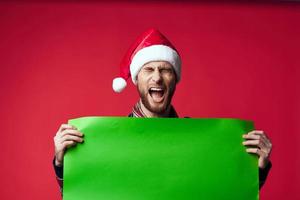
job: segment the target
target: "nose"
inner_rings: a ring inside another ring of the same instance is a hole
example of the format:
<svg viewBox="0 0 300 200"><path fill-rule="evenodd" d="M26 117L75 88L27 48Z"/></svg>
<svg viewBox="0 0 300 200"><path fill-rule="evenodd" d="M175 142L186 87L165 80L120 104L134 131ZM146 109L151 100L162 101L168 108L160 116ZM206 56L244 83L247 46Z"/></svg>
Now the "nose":
<svg viewBox="0 0 300 200"><path fill-rule="evenodd" d="M160 83L162 80L161 73L159 69L157 67L153 72L152 76L152 80L156 83Z"/></svg>

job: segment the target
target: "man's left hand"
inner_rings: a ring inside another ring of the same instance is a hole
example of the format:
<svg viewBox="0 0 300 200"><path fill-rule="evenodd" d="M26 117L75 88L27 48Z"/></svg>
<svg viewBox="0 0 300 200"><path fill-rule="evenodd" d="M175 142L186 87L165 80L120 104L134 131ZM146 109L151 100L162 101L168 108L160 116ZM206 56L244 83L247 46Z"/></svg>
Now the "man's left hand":
<svg viewBox="0 0 300 200"><path fill-rule="evenodd" d="M245 140L243 143L243 145L247 146L247 147L246 151L249 153L253 153L258 155L259 157L258 164L259 168L264 169L267 165L269 163L269 159L271 152L272 148L272 144L270 140L264 132L265 131L259 130L255 130L243 135L243 137Z"/></svg>

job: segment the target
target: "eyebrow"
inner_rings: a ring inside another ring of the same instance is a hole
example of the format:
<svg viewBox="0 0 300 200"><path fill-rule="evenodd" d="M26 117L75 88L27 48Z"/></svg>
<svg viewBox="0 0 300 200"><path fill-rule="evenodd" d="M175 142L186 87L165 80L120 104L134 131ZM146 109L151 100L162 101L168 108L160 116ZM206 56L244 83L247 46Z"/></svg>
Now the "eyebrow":
<svg viewBox="0 0 300 200"><path fill-rule="evenodd" d="M158 66L158 68L168 69L172 69L172 66L166 65L160 65L162 66Z"/></svg>
<svg viewBox="0 0 300 200"><path fill-rule="evenodd" d="M172 66L164 64L156 66L151 65L143 67L145 69L149 69L149 68L153 69L157 67L160 69L173 69Z"/></svg>

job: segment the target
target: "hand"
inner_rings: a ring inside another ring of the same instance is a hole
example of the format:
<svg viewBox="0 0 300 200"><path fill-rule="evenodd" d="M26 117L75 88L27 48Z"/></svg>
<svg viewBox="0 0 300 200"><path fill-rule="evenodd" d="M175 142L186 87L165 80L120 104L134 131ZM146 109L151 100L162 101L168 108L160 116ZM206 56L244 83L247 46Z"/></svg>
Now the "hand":
<svg viewBox="0 0 300 200"><path fill-rule="evenodd" d="M83 141L83 134L78 131L77 128L71 125L67 124L62 124L57 132L55 138L54 136L55 154L55 165L57 166L61 166L63 165L63 161L64 155L66 149L72 146L74 146L78 143L82 143Z"/></svg>
<svg viewBox="0 0 300 200"><path fill-rule="evenodd" d="M262 169L266 167L268 163L272 148L272 144L270 140L264 132L265 131L258 130L255 130L243 135L243 138L246 139L243 143L243 145L247 146L246 152L256 154L259 156L258 164L260 169L261 168Z"/></svg>

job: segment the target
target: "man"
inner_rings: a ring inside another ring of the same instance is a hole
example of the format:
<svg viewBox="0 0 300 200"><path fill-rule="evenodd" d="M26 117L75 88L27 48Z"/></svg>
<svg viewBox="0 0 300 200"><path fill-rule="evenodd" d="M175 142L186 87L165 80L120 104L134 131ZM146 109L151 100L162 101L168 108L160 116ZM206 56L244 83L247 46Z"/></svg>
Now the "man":
<svg viewBox="0 0 300 200"><path fill-rule="evenodd" d="M120 76L113 81L113 90L120 93L126 86L126 81L131 77L133 82L137 87L140 98L129 115L129 117L179 117L171 103L172 98L176 88L176 84L180 81L181 75L181 60L178 52L172 44L158 31L154 29L150 29L141 35L135 42L128 51L121 63ZM244 140L243 144L247 146L246 151L249 153L257 154L259 158L258 164L259 170L259 179L260 187L264 184L271 166L269 158L272 148L271 142L263 131L255 130L243 135ZM76 129L77 128L67 124L62 124L59 129L54 138L55 148L55 157L53 161L57 179L62 190L63 184L63 162L64 154L66 149L79 143L83 142L83 134Z"/></svg>

